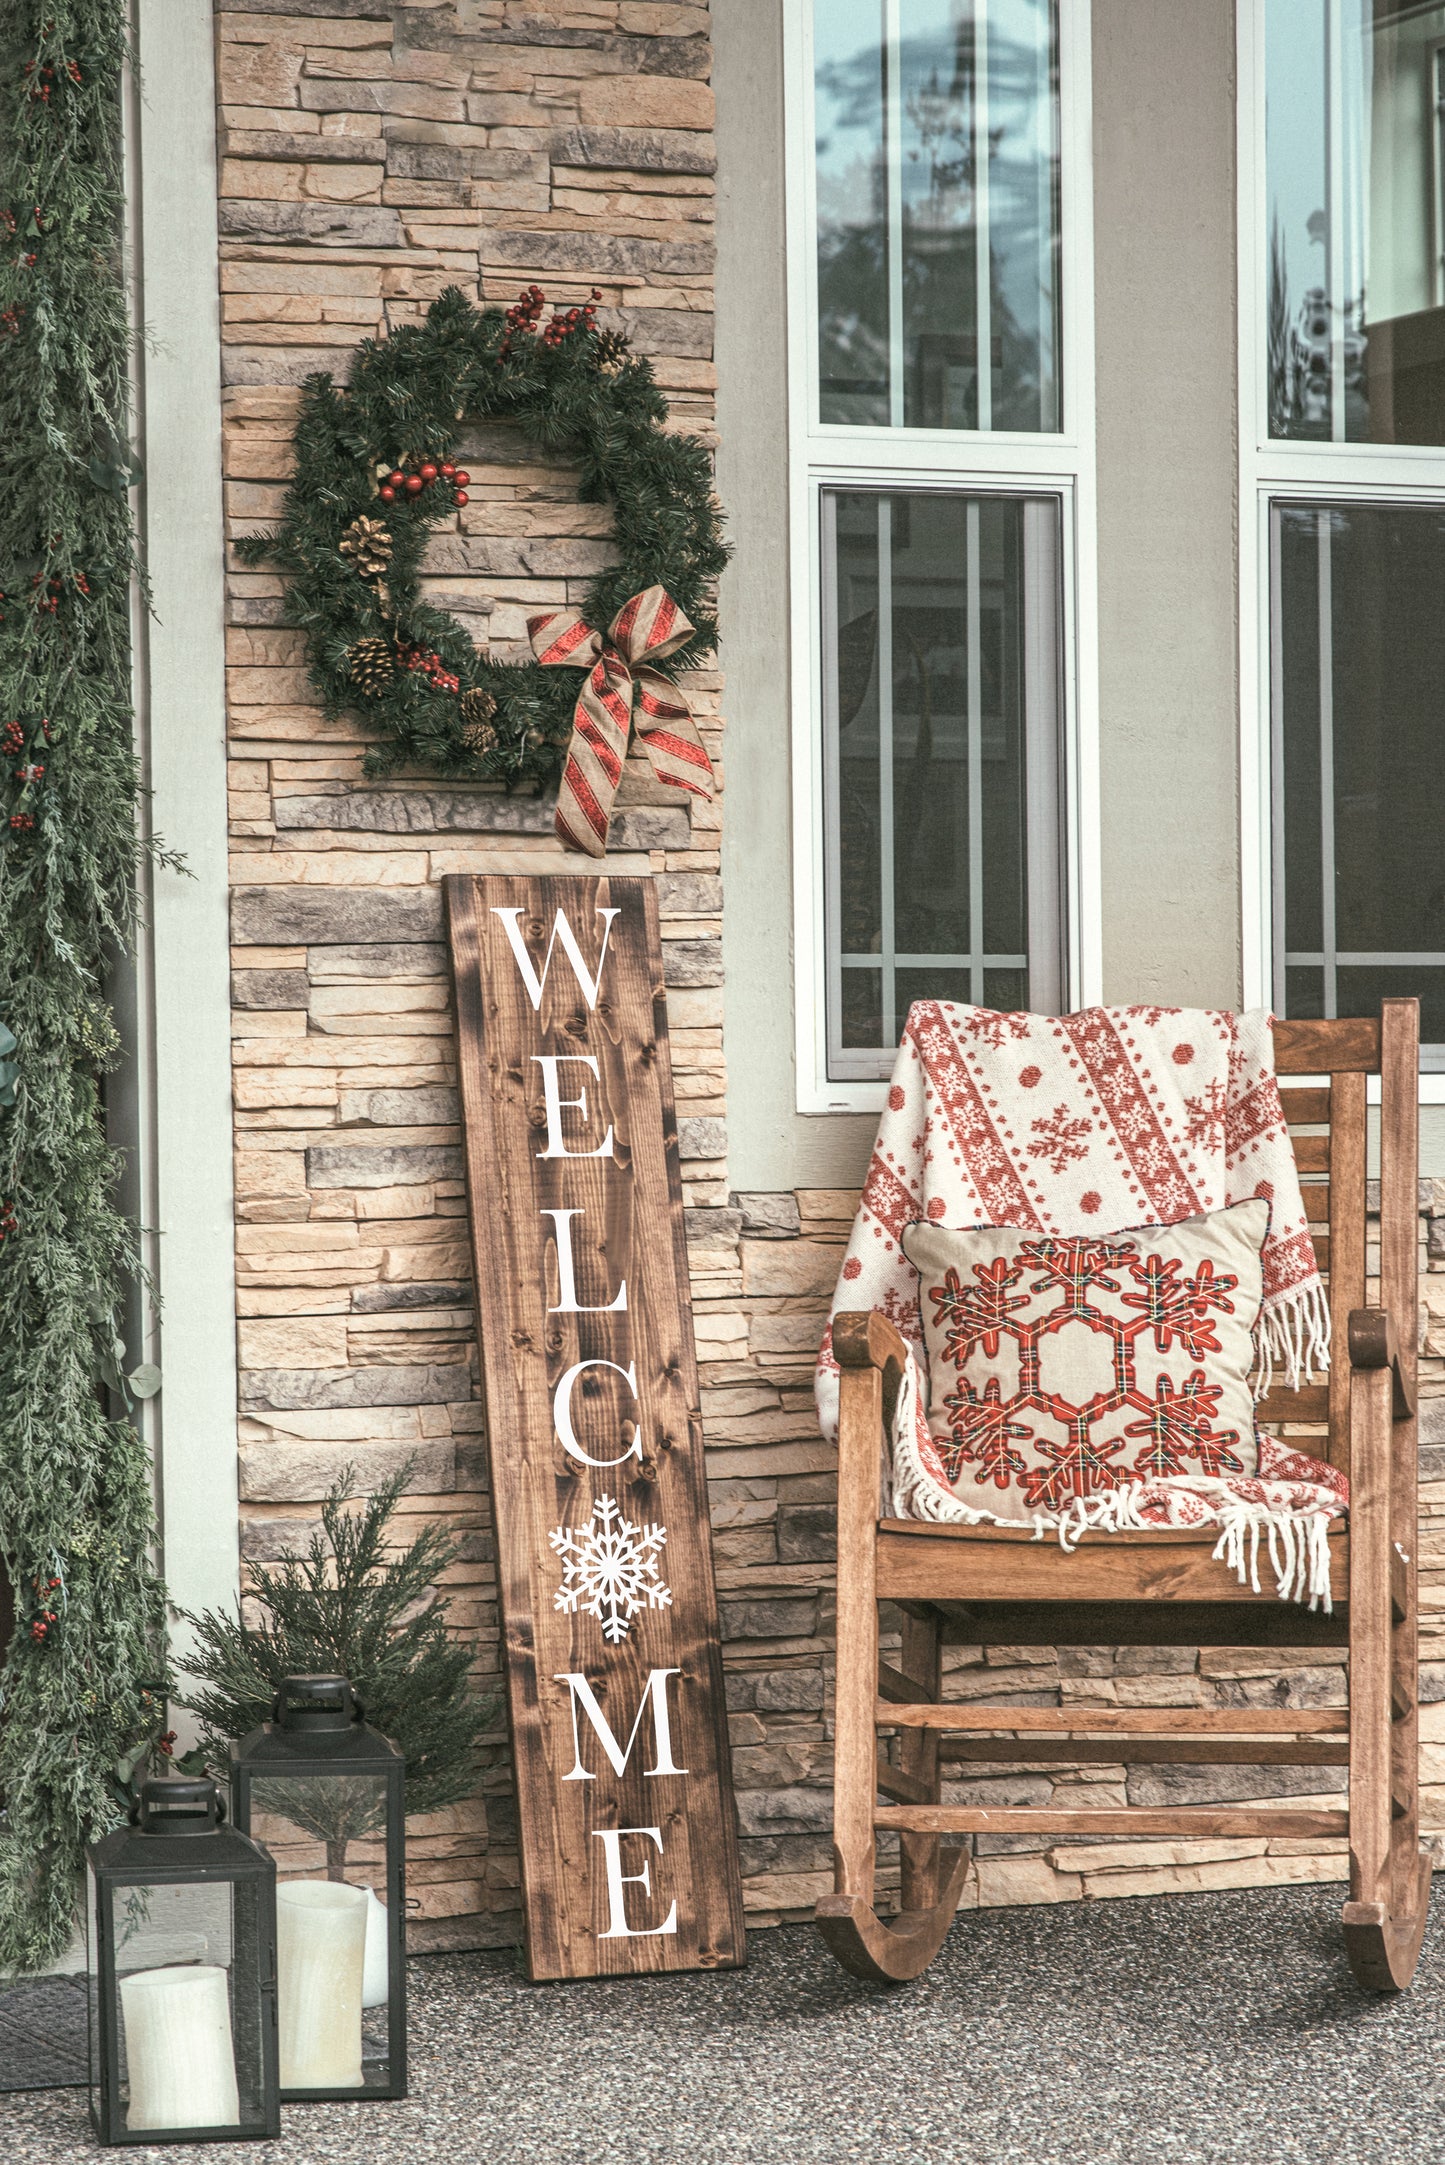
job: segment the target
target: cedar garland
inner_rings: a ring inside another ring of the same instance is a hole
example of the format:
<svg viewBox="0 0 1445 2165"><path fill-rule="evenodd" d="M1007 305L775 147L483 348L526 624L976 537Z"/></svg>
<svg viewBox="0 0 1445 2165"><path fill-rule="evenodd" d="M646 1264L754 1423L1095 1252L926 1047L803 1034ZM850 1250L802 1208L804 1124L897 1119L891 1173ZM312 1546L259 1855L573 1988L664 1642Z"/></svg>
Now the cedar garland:
<svg viewBox="0 0 1445 2165"><path fill-rule="evenodd" d="M137 880L137 777L130 703L130 588L137 566L129 490L137 477L128 446L128 322L121 250L121 95L126 11L113 0L6 0L0 11L0 855L0 1018L13 1037L13 1088L0 1093L0 1552L15 1604L15 1627L0 1679L0 1971L29 1968L58 1954L71 1933L83 1843L116 1822L125 1788L161 1723L165 1606L151 1563L154 1529L147 1455L130 1420L106 1407L124 1408L118 1319L137 1270L135 1237L116 1207L117 1157L105 1142L101 1079L119 1045L104 991L106 972L134 929Z"/></svg>
<svg viewBox="0 0 1445 2165"><path fill-rule="evenodd" d="M686 653L658 664L669 677L699 664L717 643L714 586L727 558L707 445L668 428L668 407L646 360L630 354L619 330L598 328L591 302L544 314L545 296L533 286L509 310L478 310L458 288L444 291L422 321L360 344L344 388L325 373L307 379L294 438L295 469L278 527L238 544L244 562L270 561L286 574L285 622L305 633L311 679L328 717L357 711L380 738L366 756L368 774L419 765L442 775L535 787L556 783L570 737L578 682L571 672L485 660L457 619L423 599L423 573L470 571L464 520L467 474L455 447L464 422L513 422L542 450L580 462L580 500L613 506L617 560L592 581L581 607L588 623L603 629L629 596L661 584L696 628ZM464 530L428 548L442 522Z"/></svg>

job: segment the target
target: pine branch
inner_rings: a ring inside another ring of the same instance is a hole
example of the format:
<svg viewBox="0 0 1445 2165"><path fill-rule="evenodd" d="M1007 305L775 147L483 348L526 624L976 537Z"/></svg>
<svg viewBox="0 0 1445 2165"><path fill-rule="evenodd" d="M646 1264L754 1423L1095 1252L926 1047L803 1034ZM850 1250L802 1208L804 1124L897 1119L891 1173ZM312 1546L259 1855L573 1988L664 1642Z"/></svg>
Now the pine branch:
<svg viewBox="0 0 1445 2165"><path fill-rule="evenodd" d="M433 1811L470 1794L475 1785L477 1745L496 1709L470 1688L471 1653L448 1629L448 1605L435 1583L456 1559L456 1544L443 1530L427 1524L399 1550L388 1546L391 1523L411 1470L408 1464L352 1510L353 1476L349 1469L323 1503L322 1520L301 1556L253 1570L251 1596L260 1620L211 1612L187 1619L195 1638L186 1669L200 1687L178 1702L197 1716L206 1763L222 1774L232 1746L268 1718L282 1679L290 1674L341 1674L350 1681L373 1725L395 1742L405 1757L407 1813Z"/></svg>

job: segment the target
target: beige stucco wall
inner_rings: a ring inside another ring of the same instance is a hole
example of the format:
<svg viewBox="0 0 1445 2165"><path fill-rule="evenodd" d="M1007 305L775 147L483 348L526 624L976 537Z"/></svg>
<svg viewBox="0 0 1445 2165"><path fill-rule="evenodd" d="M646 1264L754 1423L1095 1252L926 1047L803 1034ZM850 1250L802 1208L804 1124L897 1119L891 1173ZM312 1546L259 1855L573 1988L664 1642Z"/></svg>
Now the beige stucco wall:
<svg viewBox="0 0 1445 2165"><path fill-rule="evenodd" d="M1232 1007L1240 1000L1236 611L1236 354L1234 10L1230 0L1193 0L1189 7L1160 7L1155 0L1107 0L1094 8L1094 119L1099 607L1104 999Z"/></svg>

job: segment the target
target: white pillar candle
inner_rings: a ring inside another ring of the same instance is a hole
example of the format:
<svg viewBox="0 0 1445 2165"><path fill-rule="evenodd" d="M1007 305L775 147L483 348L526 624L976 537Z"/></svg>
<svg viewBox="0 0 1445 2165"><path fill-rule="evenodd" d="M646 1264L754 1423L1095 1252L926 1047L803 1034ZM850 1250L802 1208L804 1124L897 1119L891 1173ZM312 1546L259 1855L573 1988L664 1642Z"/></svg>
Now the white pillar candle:
<svg viewBox="0 0 1445 2165"><path fill-rule="evenodd" d="M363 2084L361 2016L367 1909L365 1889L323 1881L295 1881L282 1884L277 1891L278 2002L280 2081L282 2089L358 2088Z"/></svg>
<svg viewBox="0 0 1445 2165"><path fill-rule="evenodd" d="M387 2005L389 1990L388 1911L369 1886L365 1891L367 1908L362 2005L366 2009Z"/></svg>
<svg viewBox="0 0 1445 2165"><path fill-rule="evenodd" d="M130 2092L126 2126L131 2129L207 2128L238 2125L240 2113L225 1969L214 1965L186 1965L133 1972L119 1983Z"/></svg>

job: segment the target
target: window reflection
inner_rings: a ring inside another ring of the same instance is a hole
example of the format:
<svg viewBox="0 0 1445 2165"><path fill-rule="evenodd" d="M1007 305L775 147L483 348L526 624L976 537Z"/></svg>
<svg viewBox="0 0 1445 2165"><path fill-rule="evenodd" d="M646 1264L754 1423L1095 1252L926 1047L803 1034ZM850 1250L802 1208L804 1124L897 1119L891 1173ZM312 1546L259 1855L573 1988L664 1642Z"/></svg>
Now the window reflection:
<svg viewBox="0 0 1445 2165"><path fill-rule="evenodd" d="M1281 885L1277 941L1280 1011L1296 1017L1375 1014L1381 998L1404 992L1420 995L1427 1066L1445 1066L1445 886L1437 841L1445 818L1445 766L1439 754L1439 686L1445 679L1445 508L1435 505L1334 505L1276 505L1273 514L1276 852Z"/></svg>
<svg viewBox="0 0 1445 2165"><path fill-rule="evenodd" d="M920 997L1047 1008L1056 996L1061 966L1057 852L1057 506L1053 501L926 492L835 491L823 498L827 633L825 723L827 735L831 1074L840 1077L886 1072L909 1004Z"/></svg>
<svg viewBox="0 0 1445 2165"><path fill-rule="evenodd" d="M1058 89L1056 0L827 0L814 8L820 418L831 424L1054 432L1060 428L1059 327Z"/></svg>
<svg viewBox="0 0 1445 2165"><path fill-rule="evenodd" d="M1445 86L1445 5L1392 5L1380 0L1268 0L1266 14L1267 352L1270 436L1310 441L1438 444L1445 441L1445 199L1442 195L1442 90Z"/></svg>

